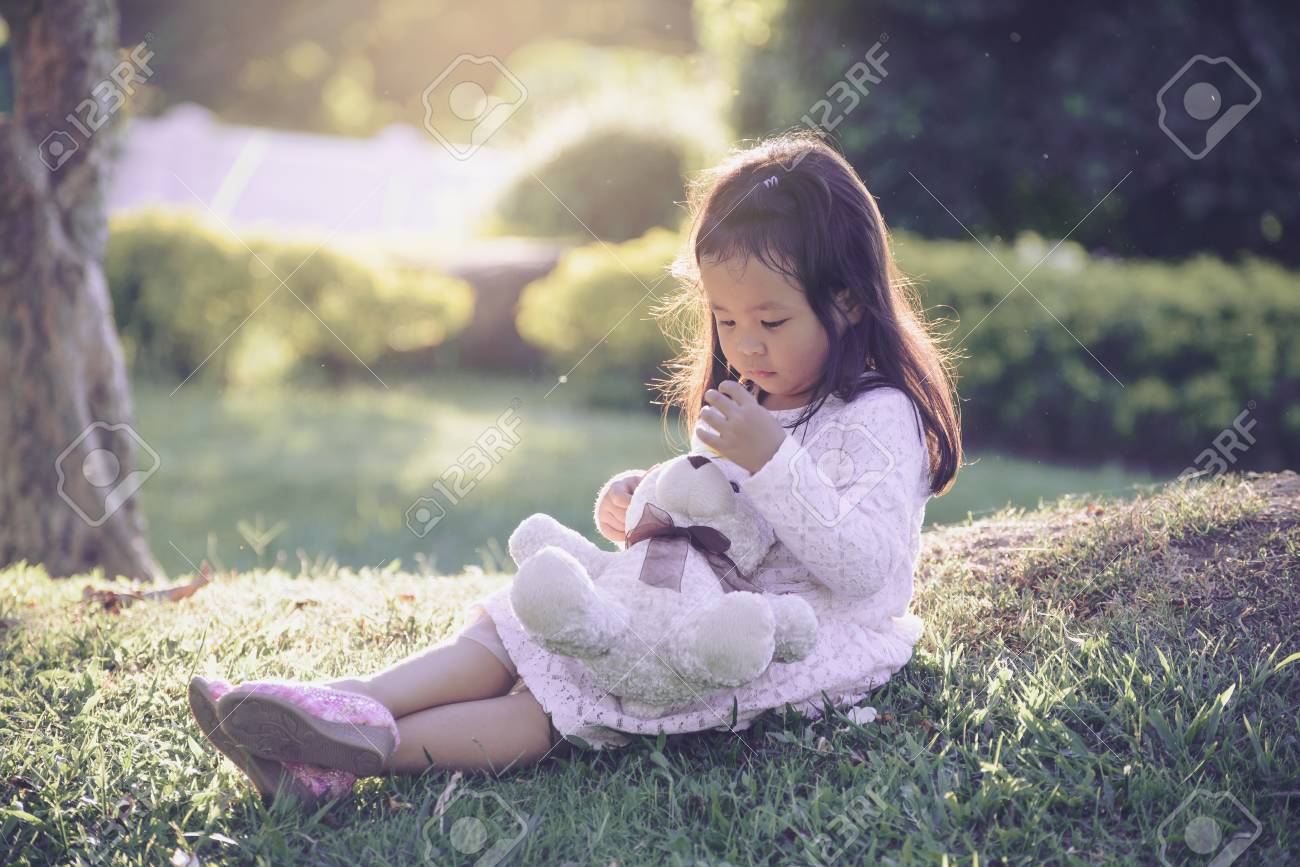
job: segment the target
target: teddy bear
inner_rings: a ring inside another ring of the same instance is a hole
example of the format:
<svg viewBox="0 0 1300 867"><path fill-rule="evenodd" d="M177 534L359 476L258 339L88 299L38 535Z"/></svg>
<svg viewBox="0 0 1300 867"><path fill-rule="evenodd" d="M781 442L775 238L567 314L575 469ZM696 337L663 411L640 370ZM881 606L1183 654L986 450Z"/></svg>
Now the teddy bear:
<svg viewBox="0 0 1300 867"><path fill-rule="evenodd" d="M805 658L815 645L818 623L810 604L795 594L763 594L750 578L776 540L772 527L728 475L725 458L688 453L655 466L639 483L627 508L625 548L607 551L545 513L533 514L521 522L509 539L509 550L519 569L510 588L510 605L525 631L544 649L582 661L601 689L618 698L625 713L644 719L658 718L714 689L739 687L764 673L772 662L792 662Z"/></svg>

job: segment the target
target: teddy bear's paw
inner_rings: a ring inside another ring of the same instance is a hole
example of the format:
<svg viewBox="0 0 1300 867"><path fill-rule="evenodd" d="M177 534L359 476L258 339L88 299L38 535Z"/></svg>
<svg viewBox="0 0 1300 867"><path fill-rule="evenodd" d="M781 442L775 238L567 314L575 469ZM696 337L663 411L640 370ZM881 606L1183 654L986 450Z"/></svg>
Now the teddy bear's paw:
<svg viewBox="0 0 1300 867"><path fill-rule="evenodd" d="M511 604L518 619L532 637L552 651L578 656L588 656L604 652L613 641L618 629L617 621L605 604L596 594L584 568L573 555L557 547L546 546L520 565L511 587Z"/></svg>
<svg viewBox="0 0 1300 867"><path fill-rule="evenodd" d="M516 614L525 627L536 637L548 637L560 631L577 619L583 618L594 600L594 594L584 570L574 557L560 548L547 546L525 560L520 566L511 587L511 602Z"/></svg>
<svg viewBox="0 0 1300 867"><path fill-rule="evenodd" d="M739 686L759 676L771 662L775 646L775 625L772 611L763 597L755 593L737 592L724 595L709 606L694 631L693 656L717 685L732 687Z"/></svg>
<svg viewBox="0 0 1300 867"><path fill-rule="evenodd" d="M775 626L775 639L774 662L792 662L804 659L811 653L816 643L818 632L818 622L815 612L805 599L793 594L765 596L773 611Z"/></svg>

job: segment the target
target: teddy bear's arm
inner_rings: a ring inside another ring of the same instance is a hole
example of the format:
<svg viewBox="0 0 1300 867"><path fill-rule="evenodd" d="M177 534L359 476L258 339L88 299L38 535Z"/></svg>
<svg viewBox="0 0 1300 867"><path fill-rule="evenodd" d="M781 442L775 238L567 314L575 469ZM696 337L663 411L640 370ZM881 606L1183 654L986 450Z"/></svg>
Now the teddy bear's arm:
<svg viewBox="0 0 1300 867"><path fill-rule="evenodd" d="M521 522L509 539L508 547L512 557L518 566L545 546L559 547L574 556L593 579L601 574L617 553L605 551L577 532L544 513L535 513Z"/></svg>

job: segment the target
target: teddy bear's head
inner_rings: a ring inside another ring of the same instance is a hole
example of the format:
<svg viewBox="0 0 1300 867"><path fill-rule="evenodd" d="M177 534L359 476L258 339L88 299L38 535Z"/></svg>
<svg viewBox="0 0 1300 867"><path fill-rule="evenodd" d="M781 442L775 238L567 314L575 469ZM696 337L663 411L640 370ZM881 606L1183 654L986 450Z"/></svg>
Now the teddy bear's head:
<svg viewBox="0 0 1300 867"><path fill-rule="evenodd" d="M661 463L648 473L636 488L626 513L626 531L630 534L642 520L648 504L667 512L676 526L705 525L718 530L731 542L726 552L743 575L750 576L762 561L775 539L771 526L746 497L739 496L737 484L731 480L721 457L688 454Z"/></svg>

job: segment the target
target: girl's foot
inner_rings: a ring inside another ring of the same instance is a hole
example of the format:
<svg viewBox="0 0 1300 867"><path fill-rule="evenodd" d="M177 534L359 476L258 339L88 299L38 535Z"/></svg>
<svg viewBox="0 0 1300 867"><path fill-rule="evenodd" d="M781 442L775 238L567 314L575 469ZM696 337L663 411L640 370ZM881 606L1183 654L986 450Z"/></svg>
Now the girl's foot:
<svg viewBox="0 0 1300 867"><path fill-rule="evenodd" d="M321 768L303 764L290 764L261 758L250 754L221 729L218 702L231 688L225 681L195 676L190 682L188 696L190 708L202 732L213 745L245 773L265 803L272 804L278 792L284 792L308 809L314 809L327 800L339 799L351 791L356 779L354 775L331 768Z"/></svg>
<svg viewBox="0 0 1300 867"><path fill-rule="evenodd" d="M342 770L361 776L379 774L398 743L398 730L393 716L384 705L366 696L312 684L260 681L239 685L223 696L217 703L223 732L254 756L291 763L303 763Z"/></svg>

